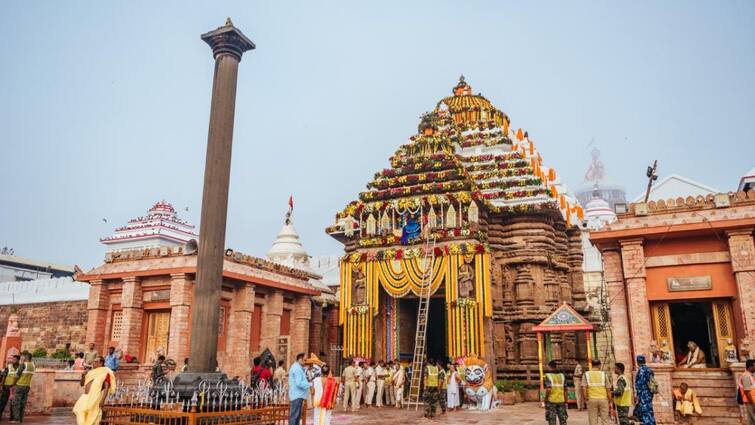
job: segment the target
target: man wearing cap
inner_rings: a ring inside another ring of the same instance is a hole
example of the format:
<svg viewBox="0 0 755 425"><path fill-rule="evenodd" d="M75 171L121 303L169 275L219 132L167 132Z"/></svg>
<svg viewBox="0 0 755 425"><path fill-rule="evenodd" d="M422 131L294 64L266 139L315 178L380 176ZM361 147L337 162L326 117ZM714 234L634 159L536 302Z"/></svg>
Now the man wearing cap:
<svg viewBox="0 0 755 425"><path fill-rule="evenodd" d="M568 414L566 406L565 387L565 378L564 374L558 372L557 364L555 360L551 360L548 364L549 369L549 373L546 373L544 380L545 398L545 419L549 425L556 425L557 419L560 425L567 425Z"/></svg>
<svg viewBox="0 0 755 425"><path fill-rule="evenodd" d="M639 419L643 425L656 425L652 402L654 394L657 390L653 371L645 364L646 360L644 355L637 355L636 360L639 368L635 380L635 392L637 399L637 403L634 412L635 417Z"/></svg>

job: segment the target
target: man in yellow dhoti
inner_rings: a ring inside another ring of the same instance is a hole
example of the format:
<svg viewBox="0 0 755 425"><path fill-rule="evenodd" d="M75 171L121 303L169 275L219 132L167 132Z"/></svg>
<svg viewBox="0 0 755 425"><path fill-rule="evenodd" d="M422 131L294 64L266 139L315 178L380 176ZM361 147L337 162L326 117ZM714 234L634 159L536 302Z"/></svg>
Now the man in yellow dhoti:
<svg viewBox="0 0 755 425"><path fill-rule="evenodd" d="M682 382L679 388L674 390L673 393L675 404L675 411L679 413L684 421L693 414L702 415L702 410L700 406L699 400L695 392L688 387L687 383Z"/></svg>
<svg viewBox="0 0 755 425"><path fill-rule="evenodd" d="M330 425L330 420L332 411L335 407L340 383L333 377L328 364L322 365L322 376L314 379L311 391L314 409L313 423L316 425Z"/></svg>
<svg viewBox="0 0 755 425"><path fill-rule="evenodd" d="M104 366L104 357L97 355L92 365L93 369L81 375L81 384L84 388L84 393L80 396L73 409L77 421L77 425L96 425L100 423L102 415L102 407L108 394L112 394L116 390L115 376L112 370Z"/></svg>

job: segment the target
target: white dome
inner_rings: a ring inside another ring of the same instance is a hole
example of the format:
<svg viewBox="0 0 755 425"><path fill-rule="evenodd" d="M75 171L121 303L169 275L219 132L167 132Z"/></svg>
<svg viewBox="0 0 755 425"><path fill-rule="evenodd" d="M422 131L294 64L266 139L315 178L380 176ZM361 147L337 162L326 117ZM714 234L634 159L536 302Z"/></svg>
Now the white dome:
<svg viewBox="0 0 755 425"><path fill-rule="evenodd" d="M267 253L267 257L272 260L283 260L290 257L301 258L308 258L308 255L301 242L298 234L294 227L288 219Z"/></svg>
<svg viewBox="0 0 755 425"><path fill-rule="evenodd" d="M617 217L615 213L611 208L608 202L597 197L588 202L585 208L585 220L591 229L598 229L604 226L617 220Z"/></svg>

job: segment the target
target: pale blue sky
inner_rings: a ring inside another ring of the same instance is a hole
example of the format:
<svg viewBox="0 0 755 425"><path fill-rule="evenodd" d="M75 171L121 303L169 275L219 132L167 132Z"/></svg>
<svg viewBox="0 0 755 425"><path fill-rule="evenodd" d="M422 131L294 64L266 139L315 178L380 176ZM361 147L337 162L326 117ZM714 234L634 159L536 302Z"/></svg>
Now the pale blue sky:
<svg viewBox="0 0 755 425"><path fill-rule="evenodd" d="M214 1L201 3L150 1L106 2L4 1L0 15L0 177L0 244L14 247L17 255L90 267L102 260L104 248L97 240L164 197L175 205L187 219L198 225L213 64L210 50L198 36L223 24L227 15L259 46L245 55L240 67L229 211L227 246L262 256L280 228L290 192L296 200L295 223L310 254L338 253L342 247L323 233L336 212L358 193L400 144L415 131L419 116L448 94L460 75L512 118L512 126L528 129L548 165L554 165L572 188L579 185L589 161L589 141L595 137L610 176L626 185L630 198L643 190L645 166L658 158L661 176L674 172L723 190L733 190L740 176L755 165L755 1L738 1L592 2L377 1L373 2Z"/></svg>

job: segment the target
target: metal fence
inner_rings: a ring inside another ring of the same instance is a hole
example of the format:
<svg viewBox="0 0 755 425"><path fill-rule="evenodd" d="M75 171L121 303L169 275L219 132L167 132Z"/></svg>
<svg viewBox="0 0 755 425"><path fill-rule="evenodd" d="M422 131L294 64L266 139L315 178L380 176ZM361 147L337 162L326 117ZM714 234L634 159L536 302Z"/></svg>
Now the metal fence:
<svg viewBox="0 0 755 425"><path fill-rule="evenodd" d="M109 396L103 409L102 425L137 424L192 425L268 424L272 425L287 424L290 409L285 388L277 388L263 384L248 387L243 381L231 383L219 383L212 386L203 381L190 397L179 395L170 381L165 381L153 386L147 381L142 381L132 387L118 385L115 393ZM302 410L306 413L306 405ZM305 425L305 417L301 423Z"/></svg>

